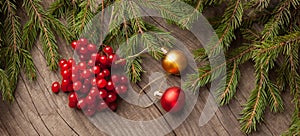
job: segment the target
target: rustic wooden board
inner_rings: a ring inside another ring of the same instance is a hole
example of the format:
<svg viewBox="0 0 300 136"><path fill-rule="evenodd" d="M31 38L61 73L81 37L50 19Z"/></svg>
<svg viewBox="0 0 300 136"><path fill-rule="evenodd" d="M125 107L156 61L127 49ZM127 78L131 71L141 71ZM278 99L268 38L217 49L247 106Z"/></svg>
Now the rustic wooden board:
<svg viewBox="0 0 300 136"><path fill-rule="evenodd" d="M107 135L93 125L82 112L78 110L70 109L67 104L67 94L62 93L54 94L51 91L51 82L61 80L58 72L53 72L48 69L45 62L45 58L39 43L32 51L34 61L38 71L38 75L37 80L33 82L29 81L23 73L20 76L15 96L15 101L10 104L0 101L0 134L3 135ZM243 105L246 101L250 92L254 87L254 73L253 64L250 62L240 66L242 77L240 81L235 99L232 100L230 104L219 108L213 118L205 125L200 127L198 123L209 93L209 86L201 88L199 93L198 100L195 107L187 119L177 128L167 135L244 135L240 130L238 119ZM283 97L285 104L285 113L271 113L268 109L265 115L265 122L259 125L258 131L250 135L279 135L288 128L293 108L291 101L292 99L288 92L283 92ZM165 112L158 103L151 107L146 109L137 107L122 101L119 105L117 113L121 116L131 120L150 120L162 116ZM146 18L147 21L171 33L176 38L185 44L188 49L191 50L201 47L200 43L189 31L183 30L174 25L167 24L163 19L157 18ZM152 72L163 71L159 62L145 55L143 66L147 72L143 76L143 81L133 86L134 90L139 90L149 82L148 79ZM64 58L70 58L73 54L71 47L59 40L60 52ZM178 78L174 77L167 81L169 85L178 85ZM131 130L121 130L124 135L133 135ZM45 1L44 5L48 6L51 1ZM165 120L165 124L168 124L168 120Z"/></svg>

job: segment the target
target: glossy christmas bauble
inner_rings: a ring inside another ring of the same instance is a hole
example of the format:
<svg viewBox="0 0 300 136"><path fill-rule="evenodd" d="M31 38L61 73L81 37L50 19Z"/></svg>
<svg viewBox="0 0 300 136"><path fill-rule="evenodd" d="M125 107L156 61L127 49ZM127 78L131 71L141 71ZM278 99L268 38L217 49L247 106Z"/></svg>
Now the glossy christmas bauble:
<svg viewBox="0 0 300 136"><path fill-rule="evenodd" d="M163 94L160 101L161 105L165 111L174 113L179 111L184 107L185 103L185 96L184 91L180 88L175 86L167 89Z"/></svg>
<svg viewBox="0 0 300 136"><path fill-rule="evenodd" d="M180 74L180 71L184 70L186 67L188 63L187 61L188 61L186 57L182 51L178 50L172 50L168 52L162 60L162 66L167 73L168 71L168 73L177 75Z"/></svg>

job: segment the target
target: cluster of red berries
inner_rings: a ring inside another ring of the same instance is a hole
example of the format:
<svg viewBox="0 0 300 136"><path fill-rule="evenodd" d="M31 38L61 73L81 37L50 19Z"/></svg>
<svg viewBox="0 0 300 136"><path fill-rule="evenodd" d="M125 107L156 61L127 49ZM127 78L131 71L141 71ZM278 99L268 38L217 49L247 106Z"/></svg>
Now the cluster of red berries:
<svg viewBox="0 0 300 136"><path fill-rule="evenodd" d="M94 115L97 111L101 112L109 108L115 112L117 108L117 101L118 95L125 95L127 91L128 80L126 76L115 74L111 74L111 66L119 67L123 67L125 64L124 60L120 63L116 64L114 60L121 60L114 52L112 47L104 45L101 45L99 52L96 45L89 43L87 39L83 38L78 40L71 43L72 48L75 49L77 55L80 61L76 63L75 59L61 59L59 63L60 69L60 73L62 77L61 83L57 82L53 82L52 87L52 91L57 94L61 90L66 93L70 93L69 96L69 107L74 108L82 109L86 115L90 116Z"/></svg>

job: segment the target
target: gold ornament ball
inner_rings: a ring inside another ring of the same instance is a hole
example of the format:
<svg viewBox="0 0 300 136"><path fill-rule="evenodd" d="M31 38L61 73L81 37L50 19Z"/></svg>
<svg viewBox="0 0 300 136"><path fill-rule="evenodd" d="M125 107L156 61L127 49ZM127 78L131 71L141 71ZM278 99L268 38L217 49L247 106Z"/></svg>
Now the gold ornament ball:
<svg viewBox="0 0 300 136"><path fill-rule="evenodd" d="M170 51L166 54L162 60L162 66L166 72L170 73L171 74L179 75L181 71L185 69L187 65L187 59L183 52L179 50L172 50Z"/></svg>

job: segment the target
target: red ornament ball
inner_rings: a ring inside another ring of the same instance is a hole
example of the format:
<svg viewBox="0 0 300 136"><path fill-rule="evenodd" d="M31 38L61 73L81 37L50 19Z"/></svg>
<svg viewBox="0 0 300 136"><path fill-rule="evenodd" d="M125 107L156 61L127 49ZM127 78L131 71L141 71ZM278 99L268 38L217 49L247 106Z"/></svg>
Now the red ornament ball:
<svg viewBox="0 0 300 136"><path fill-rule="evenodd" d="M185 96L184 91L180 88L175 86L167 89L163 94L161 98L160 102L162 106L165 111L175 113L179 111L184 107L185 103Z"/></svg>

